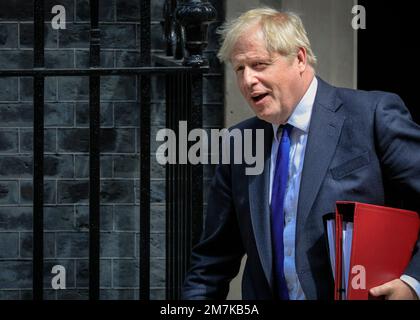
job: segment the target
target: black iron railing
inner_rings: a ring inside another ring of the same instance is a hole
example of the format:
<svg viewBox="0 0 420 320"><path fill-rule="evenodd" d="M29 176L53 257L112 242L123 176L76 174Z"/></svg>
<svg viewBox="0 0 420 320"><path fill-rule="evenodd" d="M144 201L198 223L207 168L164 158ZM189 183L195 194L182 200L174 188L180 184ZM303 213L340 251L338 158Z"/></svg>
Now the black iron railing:
<svg viewBox="0 0 420 320"><path fill-rule="evenodd" d="M44 253L43 249L44 245L43 236L44 223L43 214L43 201L44 179L43 169L44 167L44 76L35 72L33 79L34 94L33 99L34 110L33 125L34 134L33 145L33 212L33 297L35 300L42 299L43 289L43 259ZM44 0L34 1L34 70L44 68Z"/></svg>
<svg viewBox="0 0 420 320"><path fill-rule="evenodd" d="M153 66L151 54L150 0L132 0L140 2L141 18L141 66L134 68L100 68L99 0L90 0L91 29L90 34L90 68L82 69L45 69L44 64L44 0L34 0L34 69L0 70L0 77L33 76L34 89L33 100L34 104L33 175L33 300L43 300L44 238L43 208L44 172L44 83L45 77L60 76L89 76L90 147L89 152L90 161L89 206L89 298L93 300L99 299L100 251L100 84L101 76L114 75L136 75L140 77L140 141L141 145L140 170L140 258L140 299L150 299L150 143L151 139L150 128L151 76L163 74L166 78L166 121L167 127L177 131L179 121L184 120L188 121L189 129L202 127L202 74L207 71L207 62L203 57L203 50L207 44L207 24L215 18L215 10L208 2L200 0L166 1L164 27L167 44L166 56L156 56ZM167 213L166 258L166 298L171 299L179 298L180 290L187 268L192 245L196 242L201 231L203 204L203 173L201 165L177 164L166 166L166 209Z"/></svg>
<svg viewBox="0 0 420 320"><path fill-rule="evenodd" d="M188 162L177 161L175 165L168 165L166 169L166 249L167 253L166 266L166 298L171 299L179 299L181 292L181 288L184 277L189 265L189 260L192 247L198 241L202 228L203 204L203 169L201 165L193 165ZM167 47L166 54L174 57L172 64L176 64L178 59L183 59L183 65L195 68L208 65L208 61L203 57L203 51L207 44L207 31L208 23L216 18L214 8L208 3L197 1L186 1L178 3L174 0L166 0L164 8L165 23L164 27ZM188 125L188 131L202 127L202 100L203 80L201 74L185 71L166 76L166 126L180 136L179 127L179 121L185 121ZM169 65L170 62L166 59L161 58L156 60L158 65ZM188 150L178 150L178 155L185 154ZM188 149L192 143L187 143Z"/></svg>

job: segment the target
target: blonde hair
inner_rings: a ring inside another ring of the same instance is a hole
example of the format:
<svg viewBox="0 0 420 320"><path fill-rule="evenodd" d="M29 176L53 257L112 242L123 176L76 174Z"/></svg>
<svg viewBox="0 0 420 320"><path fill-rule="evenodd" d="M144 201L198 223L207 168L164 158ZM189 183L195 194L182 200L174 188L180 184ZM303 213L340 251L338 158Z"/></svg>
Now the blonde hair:
<svg viewBox="0 0 420 320"><path fill-rule="evenodd" d="M217 56L223 62L228 62L234 46L238 40L248 28L258 23L263 34L268 52L277 52L287 57L295 56L300 48L305 48L307 55L307 61L311 66L315 65L317 60L313 52L305 29L299 16L294 13L288 12L280 12L274 9L265 7L250 10L244 13L232 21L224 24L217 30L221 37L222 44Z"/></svg>

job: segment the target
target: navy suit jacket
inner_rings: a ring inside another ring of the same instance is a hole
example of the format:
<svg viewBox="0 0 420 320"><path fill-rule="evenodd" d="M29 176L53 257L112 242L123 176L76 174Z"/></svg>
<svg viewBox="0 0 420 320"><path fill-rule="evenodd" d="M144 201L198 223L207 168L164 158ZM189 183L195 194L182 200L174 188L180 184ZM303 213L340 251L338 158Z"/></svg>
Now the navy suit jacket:
<svg viewBox="0 0 420 320"><path fill-rule="evenodd" d="M335 201L346 200L399 207L420 211L420 127L412 121L410 114L402 101L397 95L383 92L367 92L333 87L318 78L319 84L314 104L305 154L297 212L295 260L298 278L307 299L333 299L333 280L325 237L322 215L335 211ZM242 282L242 299L273 299L273 257L270 231L269 186L271 144L273 136L272 125L257 118L252 118L239 124L234 128L245 129L265 129L264 150L265 167L262 175L245 175L246 164L223 164L218 166L209 191L208 204L201 241L193 250L190 269L186 276L183 289L183 299L224 299L228 292L230 280L238 273L241 259L246 252L247 259ZM404 273L420 281L420 242L418 241L411 261Z"/></svg>

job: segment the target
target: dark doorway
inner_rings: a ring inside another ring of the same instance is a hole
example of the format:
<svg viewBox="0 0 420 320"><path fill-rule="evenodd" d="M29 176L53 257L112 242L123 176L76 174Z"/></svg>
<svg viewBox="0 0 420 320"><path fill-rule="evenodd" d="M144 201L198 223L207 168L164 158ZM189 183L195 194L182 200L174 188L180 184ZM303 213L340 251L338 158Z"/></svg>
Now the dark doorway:
<svg viewBox="0 0 420 320"><path fill-rule="evenodd" d="M419 70L418 60L419 56L416 43L418 38L418 12L415 8L414 2L404 1L399 3L382 1L362 0L358 2L366 8L366 29L358 31L358 88L366 90L382 90L397 93L404 101L416 122L420 124L420 110L417 87Z"/></svg>

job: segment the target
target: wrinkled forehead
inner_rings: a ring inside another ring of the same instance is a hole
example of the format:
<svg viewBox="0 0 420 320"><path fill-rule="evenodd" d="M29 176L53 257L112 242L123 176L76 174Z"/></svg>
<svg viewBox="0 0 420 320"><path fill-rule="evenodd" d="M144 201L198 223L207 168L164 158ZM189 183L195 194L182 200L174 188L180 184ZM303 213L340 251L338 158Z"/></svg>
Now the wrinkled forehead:
<svg viewBox="0 0 420 320"><path fill-rule="evenodd" d="M234 60L249 58L260 56L265 56L269 57L270 55L266 47L266 43L263 32L262 33L261 29L249 28L242 33L238 38L234 45L233 45L230 57L232 64Z"/></svg>
<svg viewBox="0 0 420 320"><path fill-rule="evenodd" d="M250 38L238 43L234 47L230 56L230 62L234 67L240 64L246 64L256 62L270 62L271 60L276 58L279 54L275 52L270 52L266 47L265 41L259 39L256 41L254 41Z"/></svg>

